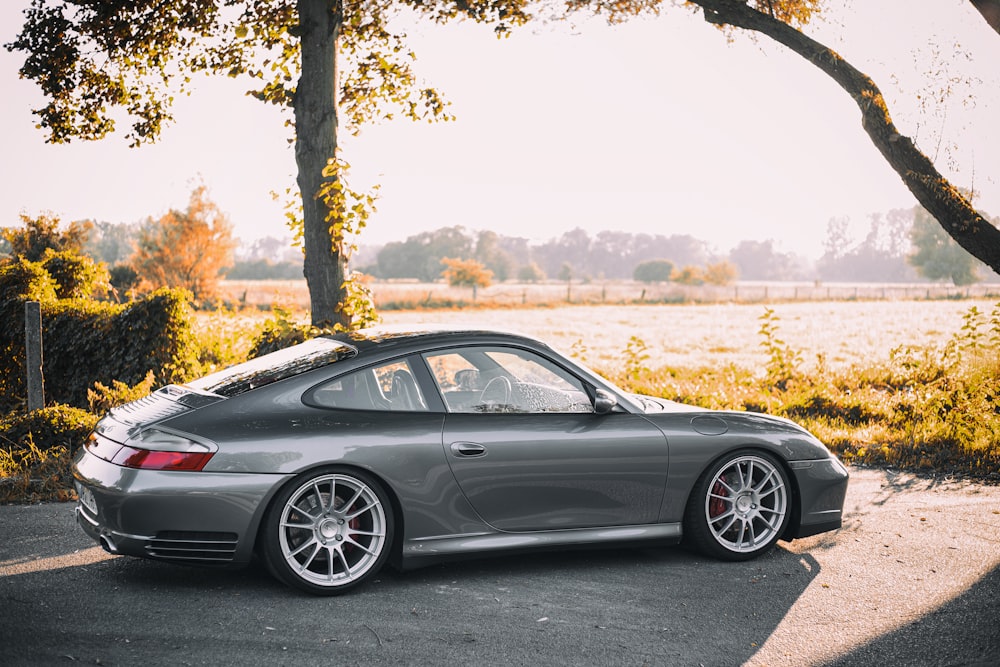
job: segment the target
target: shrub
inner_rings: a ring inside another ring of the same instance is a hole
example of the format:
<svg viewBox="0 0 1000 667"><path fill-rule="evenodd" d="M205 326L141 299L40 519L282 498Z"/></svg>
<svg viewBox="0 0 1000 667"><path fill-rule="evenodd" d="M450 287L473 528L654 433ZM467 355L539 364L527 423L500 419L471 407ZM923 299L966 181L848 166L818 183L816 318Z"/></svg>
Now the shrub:
<svg viewBox="0 0 1000 667"><path fill-rule="evenodd" d="M295 322L289 311L275 307L274 312L274 317L269 319L263 324L260 332L256 337L247 358L255 358L271 352L286 348L325 333L333 333L333 328L320 328L307 324L299 324Z"/></svg>
<svg viewBox="0 0 1000 667"><path fill-rule="evenodd" d="M31 443L41 450L62 446L72 451L84 443L87 437L94 428L98 418L88 411L64 405L56 405L25 413L15 413L0 420L0 446L10 451L28 448Z"/></svg>
<svg viewBox="0 0 1000 667"><path fill-rule="evenodd" d="M89 405L87 392L96 382L109 383L116 380L132 386L142 381L151 370L158 384L187 381L198 371L196 345L193 335L188 293L179 290L161 289L141 300L122 305L78 299L68 300L49 299L42 302L42 320L44 345L43 364L47 403L62 403L81 408ZM3 317L0 323L0 347L5 352L0 362L0 409L8 410L20 404L24 395L24 296L4 301L0 306ZM33 279L30 286L45 282ZM5 287L0 276L0 291Z"/></svg>
<svg viewBox="0 0 1000 667"><path fill-rule="evenodd" d="M141 398L149 394L152 390L155 380L153 372L149 371L143 381L131 387L125 383L117 380L113 380L110 387L96 381L93 389L88 389L87 393L90 412L94 414L103 414L115 407Z"/></svg>
<svg viewBox="0 0 1000 667"><path fill-rule="evenodd" d="M683 285L695 286L704 284L705 280L704 274L701 268L692 265L688 265L674 271L671 277L673 281Z"/></svg>
<svg viewBox="0 0 1000 667"><path fill-rule="evenodd" d="M30 301L50 302L56 299L57 284L52 277L40 263L21 259L16 259L3 263L0 267L0 309L3 309L5 318L8 312L22 312L21 328L23 332L23 301ZM13 305L18 301L16 309Z"/></svg>
<svg viewBox="0 0 1000 667"><path fill-rule="evenodd" d="M41 264L56 283L56 296L61 299L74 298L105 297L110 289L110 277L104 264L95 263L93 259L73 251L57 251L47 248Z"/></svg>
<svg viewBox="0 0 1000 667"><path fill-rule="evenodd" d="M0 503L13 502L31 502L49 500L69 501L77 498L72 486L71 463L72 456L68 447L58 446L47 449L39 449L29 436L26 446L20 449L12 450L0 448Z"/></svg>

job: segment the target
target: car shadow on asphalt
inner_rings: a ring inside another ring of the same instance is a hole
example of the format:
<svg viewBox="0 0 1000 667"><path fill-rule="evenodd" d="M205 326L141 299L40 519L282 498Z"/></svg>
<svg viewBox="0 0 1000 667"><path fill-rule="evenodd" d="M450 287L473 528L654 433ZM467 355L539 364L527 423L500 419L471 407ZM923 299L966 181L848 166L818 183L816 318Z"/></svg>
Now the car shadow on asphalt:
<svg viewBox="0 0 1000 667"><path fill-rule="evenodd" d="M373 630L381 649L416 642L418 635L448 646L450 662L479 660L484 645L500 650L529 647L551 664L590 664L601 654L612 663L688 664L695 655L696 663L719 665L740 664L752 658L819 573L819 564L808 554L793 553L780 546L754 561L726 563L700 557L682 548L627 548L518 554L443 563L404 572L386 569L366 585L344 596L323 599L301 594L275 583L260 564L235 572L196 569L142 561L108 564L98 576L104 584L168 595L185 592L216 593L213 614L225 614L226 600L238 594L242 605L274 605L337 616L349 605L353 621Z"/></svg>
<svg viewBox="0 0 1000 667"><path fill-rule="evenodd" d="M439 564L403 573L386 569L361 588L338 597L315 597L296 592L273 580L262 565L255 563L242 570L207 569L120 557L78 566L9 577L3 592L14 602L12 632L24 632L26 655L38 655L38 644L29 637L54 633L60 622L44 607L30 602L39 590L49 590L61 600L71 589L75 607L88 609L88 631L79 633L95 656L126 658L130 648L96 640L128 626L130 635L157 642L164 620L182 609L194 624L170 642L189 647L205 625L224 629L231 660L265 660L273 646L263 640L286 630L277 659L314 664L333 643L347 662L434 663L446 655L451 665L483 661L521 665L530 659L548 664L680 664L739 665L751 659L819 573L819 564L808 554L792 553L782 545L754 561L725 563L707 559L680 548L628 548L517 554ZM53 644L53 655L91 655Z"/></svg>
<svg viewBox="0 0 1000 667"><path fill-rule="evenodd" d="M1000 665L1000 613L996 602L1000 597L1000 567L996 567L956 598L890 633L881 636L827 663L828 667L850 667L882 664L991 666Z"/></svg>

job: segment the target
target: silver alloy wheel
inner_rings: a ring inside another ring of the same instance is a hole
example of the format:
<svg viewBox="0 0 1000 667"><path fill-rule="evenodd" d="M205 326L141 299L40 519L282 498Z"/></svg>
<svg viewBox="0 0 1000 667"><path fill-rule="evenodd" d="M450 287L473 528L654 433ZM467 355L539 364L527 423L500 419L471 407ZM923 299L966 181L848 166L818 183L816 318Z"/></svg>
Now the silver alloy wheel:
<svg viewBox="0 0 1000 667"><path fill-rule="evenodd" d="M278 526L279 544L282 556L293 573L305 581L321 587L340 587L361 579L378 561L386 546L387 522L385 509L374 489L364 482L350 475L340 474L325 474L309 480L293 492L282 508Z"/></svg>
<svg viewBox="0 0 1000 667"><path fill-rule="evenodd" d="M773 463L766 459L752 455L744 455L727 462L716 474L708 484L704 507L708 528L717 543L727 550L738 553L751 553L768 545L778 538L788 507L788 490L783 476Z"/></svg>

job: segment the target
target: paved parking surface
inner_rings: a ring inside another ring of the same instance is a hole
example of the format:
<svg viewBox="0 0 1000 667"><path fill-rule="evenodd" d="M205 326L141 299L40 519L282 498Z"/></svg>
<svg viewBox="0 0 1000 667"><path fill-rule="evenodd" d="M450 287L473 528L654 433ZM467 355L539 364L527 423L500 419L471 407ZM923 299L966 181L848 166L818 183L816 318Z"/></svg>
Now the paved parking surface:
<svg viewBox="0 0 1000 667"><path fill-rule="evenodd" d="M854 470L847 501L848 519L840 532L785 544L758 561L736 564L714 563L680 549L630 549L517 556L442 565L406 573L385 572L373 584L345 597L310 598L279 585L256 567L237 572L188 568L111 556L92 545L74 523L70 505L0 506L0 665L249 665L409 664L688 665L1000 665L1000 487L927 480L880 471Z"/></svg>

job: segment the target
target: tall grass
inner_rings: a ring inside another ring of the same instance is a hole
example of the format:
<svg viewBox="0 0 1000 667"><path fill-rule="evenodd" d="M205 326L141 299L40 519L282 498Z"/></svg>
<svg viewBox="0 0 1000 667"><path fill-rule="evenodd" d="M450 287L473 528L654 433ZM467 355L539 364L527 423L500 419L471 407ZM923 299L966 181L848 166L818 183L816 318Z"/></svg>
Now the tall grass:
<svg viewBox="0 0 1000 667"><path fill-rule="evenodd" d="M942 346L898 346L887 359L830 371L821 359L805 371L802 352L791 348L778 337L779 317L768 308L761 317L760 344L769 353L766 367L757 371L734 365L717 368L644 368L637 374L635 353L644 347L633 339L618 370L607 375L628 390L715 409L760 411L791 418L812 431L847 463L971 475L1000 481L1000 303L988 317L974 306L964 315L962 327Z"/></svg>

